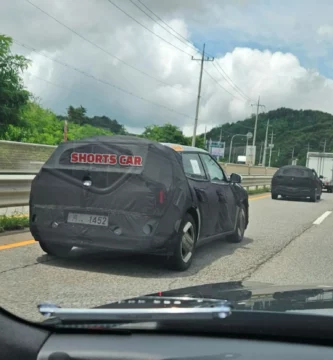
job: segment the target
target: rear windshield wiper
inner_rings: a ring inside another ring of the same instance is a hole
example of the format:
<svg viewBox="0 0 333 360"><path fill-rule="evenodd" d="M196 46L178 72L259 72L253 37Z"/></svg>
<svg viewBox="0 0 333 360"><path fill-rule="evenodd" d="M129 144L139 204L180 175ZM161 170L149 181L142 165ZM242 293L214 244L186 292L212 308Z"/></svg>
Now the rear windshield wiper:
<svg viewBox="0 0 333 360"><path fill-rule="evenodd" d="M49 319L53 318L62 324L67 323L107 322L118 323L141 322L191 320L200 320L223 319L231 314L231 307L227 301L214 299L205 299L184 297L156 297L148 296L127 300L121 301L111 304L109 308L96 308L92 309L78 308L62 308L54 304L42 304L38 305L39 312Z"/></svg>

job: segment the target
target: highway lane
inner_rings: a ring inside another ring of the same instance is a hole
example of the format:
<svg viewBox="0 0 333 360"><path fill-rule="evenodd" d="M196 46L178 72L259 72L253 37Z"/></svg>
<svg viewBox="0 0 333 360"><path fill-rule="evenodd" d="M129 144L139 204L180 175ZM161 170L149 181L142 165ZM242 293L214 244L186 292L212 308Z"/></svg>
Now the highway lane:
<svg viewBox="0 0 333 360"><path fill-rule="evenodd" d="M283 285L308 284L322 284L333 283L333 212L326 212L313 223L309 230L303 233L269 261L258 267L252 274L250 278L251 281L272 282Z"/></svg>
<svg viewBox="0 0 333 360"><path fill-rule="evenodd" d="M37 244L33 244L0 250L0 305L22 317L34 320L42 319L37 315L36 304L45 301L51 301L63 306L95 306L120 299L169 289L206 283L246 279L276 283L288 279L288 271L294 271L296 262L301 263L297 256L300 239L305 236L311 237L313 231L328 231L327 240L323 249L321 248L322 242L318 242L316 257L319 261L321 257L328 256L329 233L332 232L329 228L331 213L320 225L313 225L314 221L327 211L333 211L333 195L324 193L321 202L313 203L305 201L295 201L271 200L268 195L258 196L250 201L250 223L243 244L229 244L224 241L216 241L199 248L191 268L186 273L177 273L166 270L160 258L149 256L121 256L108 252L89 252L85 250L75 250L68 259L57 259L44 254ZM300 268L293 279L300 283L308 282L306 268ZM279 261L275 261L281 254L288 253L290 247L296 256L285 259L284 265ZM324 261L324 266L329 267L328 261ZM280 269L276 275L275 268ZM327 269L326 274L332 273ZM315 273L312 280L316 279Z"/></svg>

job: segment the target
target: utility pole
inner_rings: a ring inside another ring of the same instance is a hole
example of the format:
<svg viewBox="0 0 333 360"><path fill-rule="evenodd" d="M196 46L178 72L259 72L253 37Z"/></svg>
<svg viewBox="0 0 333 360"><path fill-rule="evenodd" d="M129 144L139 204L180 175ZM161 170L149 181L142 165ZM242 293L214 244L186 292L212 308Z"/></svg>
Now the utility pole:
<svg viewBox="0 0 333 360"><path fill-rule="evenodd" d="M323 142L322 140L319 145L320 147L323 146L323 152L327 151L326 150L327 139L326 141L326 138Z"/></svg>
<svg viewBox="0 0 333 360"><path fill-rule="evenodd" d="M204 139L204 145L206 149L206 138L207 126L205 126Z"/></svg>
<svg viewBox="0 0 333 360"><path fill-rule="evenodd" d="M263 143L261 140L261 144L259 158L259 163L262 164L262 151Z"/></svg>
<svg viewBox="0 0 333 360"><path fill-rule="evenodd" d="M194 125L192 141L192 146L195 146L196 138L196 134L198 122L199 108L200 104L201 92L202 79L204 62L207 61L214 61L214 58L205 57L205 43L203 46L202 56L201 59L195 59L192 55L192 60L199 61L201 61L200 75L199 82L198 92L196 108L196 112Z"/></svg>
<svg viewBox="0 0 333 360"><path fill-rule="evenodd" d="M269 120L267 121L266 132L265 141L264 145L263 156L263 162L262 166L265 167L266 163L266 152L267 148L268 134L269 124Z"/></svg>
<svg viewBox="0 0 333 360"><path fill-rule="evenodd" d="M271 167L271 159L272 155L273 143L273 139L274 133L273 135L273 131L272 129L271 138L270 148L269 159L269 165L267 166Z"/></svg>
<svg viewBox="0 0 333 360"><path fill-rule="evenodd" d="M68 123L66 119L64 123L64 142L67 142L68 126Z"/></svg>
<svg viewBox="0 0 333 360"><path fill-rule="evenodd" d="M257 126L258 121L259 109L260 107L264 108L266 106L261 104L260 103L260 95L258 98L258 103L256 104L251 104L251 106L256 106L257 109L256 110L255 126L254 128L253 145L254 147L256 143Z"/></svg>
<svg viewBox="0 0 333 360"><path fill-rule="evenodd" d="M210 137L208 144L209 144L208 147L208 151L211 152L212 143L212 139Z"/></svg>
<svg viewBox="0 0 333 360"><path fill-rule="evenodd" d="M221 127L219 141L221 144L222 140L222 125Z"/></svg>
<svg viewBox="0 0 333 360"><path fill-rule="evenodd" d="M221 150L222 147L222 124L221 127L219 141L219 146ZM218 158L219 162L220 160L220 155Z"/></svg>
<svg viewBox="0 0 333 360"><path fill-rule="evenodd" d="M294 159L294 148L293 146L292 153L292 162Z"/></svg>

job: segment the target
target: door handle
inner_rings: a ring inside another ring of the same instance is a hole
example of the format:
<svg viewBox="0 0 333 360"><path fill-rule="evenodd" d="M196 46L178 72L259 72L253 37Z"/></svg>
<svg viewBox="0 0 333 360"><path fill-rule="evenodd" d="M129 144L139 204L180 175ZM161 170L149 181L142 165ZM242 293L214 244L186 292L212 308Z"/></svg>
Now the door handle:
<svg viewBox="0 0 333 360"><path fill-rule="evenodd" d="M224 192L219 191L221 190L216 190L217 196L218 194L219 202L227 203L225 202L227 202L225 197L223 193Z"/></svg>
<svg viewBox="0 0 333 360"><path fill-rule="evenodd" d="M200 202L207 202L208 200L207 195L204 190L200 189L195 187L194 189L198 198Z"/></svg>

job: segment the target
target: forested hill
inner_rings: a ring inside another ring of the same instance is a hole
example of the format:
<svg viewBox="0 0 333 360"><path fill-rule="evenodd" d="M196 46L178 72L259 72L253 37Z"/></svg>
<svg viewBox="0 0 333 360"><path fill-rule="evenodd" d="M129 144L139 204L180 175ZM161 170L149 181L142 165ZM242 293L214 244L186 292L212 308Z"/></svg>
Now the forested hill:
<svg viewBox="0 0 333 360"><path fill-rule="evenodd" d="M268 118L270 120L269 135L269 141L273 129L274 150L272 156L272 166L280 166L291 163L292 154L294 148L294 158L298 158L298 164L305 165L306 154L309 146L310 151L323 151L326 139L326 152L333 152L333 115L322 111L306 110L295 110L287 108L279 108L279 109L259 114L257 136L256 142L257 148L257 161L259 159L261 143L265 138L266 127ZM225 141L228 149L232 135L237 134L245 134L248 132L254 132L255 116L235 123L227 123L222 126L222 141ZM217 140L219 139L221 127L216 127L207 133L207 139ZM234 137L234 147L245 145L246 139L241 137ZM252 138L248 143L252 145Z"/></svg>

